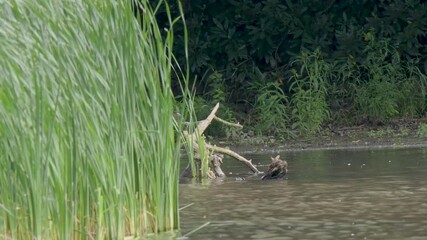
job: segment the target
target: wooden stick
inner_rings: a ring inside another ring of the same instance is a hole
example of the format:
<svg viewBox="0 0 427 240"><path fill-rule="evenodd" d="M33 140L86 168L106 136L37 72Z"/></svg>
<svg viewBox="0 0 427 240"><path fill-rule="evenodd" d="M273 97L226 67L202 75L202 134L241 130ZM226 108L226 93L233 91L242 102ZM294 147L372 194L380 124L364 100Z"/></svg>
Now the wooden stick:
<svg viewBox="0 0 427 240"><path fill-rule="evenodd" d="M249 160L240 155L233 151L229 149L216 146L206 143L206 147L209 149L214 151L215 152L222 153L230 156L242 162L248 166L253 172L257 174L261 174L262 172L257 169L252 163L252 160Z"/></svg>
<svg viewBox="0 0 427 240"><path fill-rule="evenodd" d="M198 136L201 136L206 129L210 124L215 117L215 115L219 107L219 103L217 103L209 115L206 119L199 122L198 129Z"/></svg>
<svg viewBox="0 0 427 240"><path fill-rule="evenodd" d="M214 119L226 125L232 126L234 127L243 128L243 126L238 123L232 123L222 119L216 116L215 115Z"/></svg>

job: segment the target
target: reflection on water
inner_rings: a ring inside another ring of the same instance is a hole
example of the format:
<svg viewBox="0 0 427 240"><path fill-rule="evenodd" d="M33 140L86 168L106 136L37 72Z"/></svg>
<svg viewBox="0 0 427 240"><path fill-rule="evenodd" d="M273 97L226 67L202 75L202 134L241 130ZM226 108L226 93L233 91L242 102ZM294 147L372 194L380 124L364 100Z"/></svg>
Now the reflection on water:
<svg viewBox="0 0 427 240"><path fill-rule="evenodd" d="M224 172L233 173L223 180L204 184L180 184L181 206L191 205L181 211L181 227L184 234L209 221L209 225L190 235L188 239L427 239L427 149L399 149L397 150L347 150L282 153L281 156L289 162L289 173L286 180L261 181L259 176L252 176L243 165L232 159L225 159ZM270 160L270 155L254 155L246 157L254 159L261 169L265 169Z"/></svg>

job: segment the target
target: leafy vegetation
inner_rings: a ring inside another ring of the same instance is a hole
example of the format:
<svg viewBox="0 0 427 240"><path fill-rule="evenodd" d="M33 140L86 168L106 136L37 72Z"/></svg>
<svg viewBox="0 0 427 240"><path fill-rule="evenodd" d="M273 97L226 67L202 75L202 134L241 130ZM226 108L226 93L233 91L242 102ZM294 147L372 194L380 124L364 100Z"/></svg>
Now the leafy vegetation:
<svg viewBox="0 0 427 240"><path fill-rule="evenodd" d="M426 137L427 135L427 124L425 123L421 123L423 124L420 124L418 128L417 133L420 137Z"/></svg>
<svg viewBox="0 0 427 240"><path fill-rule="evenodd" d="M173 31L168 31L163 37L157 25L153 12L145 0L139 2L145 10L139 17L140 25L134 15L132 7L127 1L13 1L0 2L0 153L0 239L122 239L126 236L137 237L151 232L168 231L179 227L178 202L179 142L175 139L173 118L174 98L171 89L171 79Z"/></svg>
<svg viewBox="0 0 427 240"><path fill-rule="evenodd" d="M256 124L254 128L258 131L259 134L264 133L268 133L273 134L280 135L284 137L290 133L287 129L287 127L289 120L288 113L289 111L287 106L288 102L287 97L283 91L277 83L267 83L265 86L261 85L257 86L257 85L254 86L259 92L256 99L254 109L256 112L257 119L255 119Z"/></svg>
<svg viewBox="0 0 427 240"><path fill-rule="evenodd" d="M226 102L236 119L241 122L246 121L252 125L260 127L264 133L297 131L302 134L311 134L324 124L331 121L338 123L354 124L359 121L355 115L361 118L387 121L392 118L403 117L414 118L423 116L427 109L426 85L427 57L427 35L427 4L423 1L404 0L388 1L322 1L300 0L279 1L275 0L211 1L194 0L184 2L184 11L188 20L190 69L193 76L202 76L197 87L197 95L210 101L214 99ZM283 124L272 129L265 128L262 122L272 118L264 111L259 111L261 99L268 106L274 106L274 111L285 112ZM285 95L286 101L278 100L274 97L266 97L270 92L263 96L260 86L265 86L266 91L273 86L278 86ZM183 59L184 54L180 53L181 46L179 40L176 45L178 59Z"/></svg>
<svg viewBox="0 0 427 240"><path fill-rule="evenodd" d="M319 126L329 118L329 109L326 102L327 88L330 76L330 65L321 59L320 52L317 50L312 53L303 52L301 56L292 64L301 67L298 73L294 68L292 71L293 76L291 77L293 81L290 88L294 93L291 101L293 109L292 114L294 121L293 127L298 129L304 134L312 135L321 128Z"/></svg>
<svg viewBox="0 0 427 240"><path fill-rule="evenodd" d="M425 87L427 83L425 75L421 73L414 61L403 61L395 48L391 46L388 40L383 40L379 41L375 40L371 32L364 36L368 44L364 50L366 57L366 62L360 65L360 74L354 82L355 96L355 104L360 113L374 118L387 119L396 115L413 117L418 115L425 110Z"/></svg>

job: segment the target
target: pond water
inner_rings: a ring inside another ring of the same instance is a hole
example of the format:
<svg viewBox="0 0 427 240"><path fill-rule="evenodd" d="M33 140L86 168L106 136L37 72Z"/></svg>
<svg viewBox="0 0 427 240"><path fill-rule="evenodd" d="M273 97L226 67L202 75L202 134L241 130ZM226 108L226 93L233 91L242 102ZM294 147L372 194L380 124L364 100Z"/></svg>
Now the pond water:
<svg viewBox="0 0 427 240"><path fill-rule="evenodd" d="M427 239L427 149L409 149L367 150L338 150L291 152L281 153L282 158L288 161L289 171L285 180L260 181L260 176L254 176L238 161L226 158L222 169L228 175L225 179L201 183L180 184L180 205L185 208L180 211L182 235L188 233L204 224L208 225L188 235L185 239L399 239ZM265 155L248 154L244 156L253 160L263 172L274 154Z"/></svg>

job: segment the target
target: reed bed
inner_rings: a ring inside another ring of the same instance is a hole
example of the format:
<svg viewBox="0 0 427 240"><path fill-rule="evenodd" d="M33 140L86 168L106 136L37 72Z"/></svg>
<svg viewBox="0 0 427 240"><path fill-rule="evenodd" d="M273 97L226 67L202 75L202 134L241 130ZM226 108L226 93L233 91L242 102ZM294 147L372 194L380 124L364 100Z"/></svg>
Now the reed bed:
<svg viewBox="0 0 427 240"><path fill-rule="evenodd" d="M173 34L158 27L154 17L155 11L149 7L147 1L139 1L144 11L140 21L134 17L131 1L109 0L80 0L74 1L52 0L13 0L0 2L0 225L0 239L114 239L137 238L149 233L167 231L179 228L178 203L179 142L175 135L172 115L174 106L174 99L171 89L171 78Z"/></svg>

